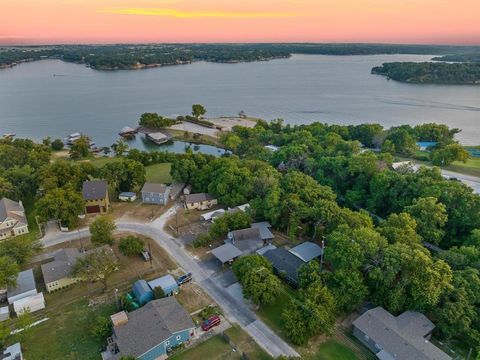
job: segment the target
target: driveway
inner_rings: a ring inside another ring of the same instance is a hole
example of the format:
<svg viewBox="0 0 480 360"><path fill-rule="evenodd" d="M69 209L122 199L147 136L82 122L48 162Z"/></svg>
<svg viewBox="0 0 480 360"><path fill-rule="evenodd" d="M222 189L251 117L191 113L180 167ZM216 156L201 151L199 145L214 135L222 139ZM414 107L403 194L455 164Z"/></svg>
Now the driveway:
<svg viewBox="0 0 480 360"><path fill-rule="evenodd" d="M299 357L299 355L295 350L279 337L259 319L247 301L236 291L232 292L221 283L215 282L215 270L194 259L184 248L181 241L175 239L163 230L167 219L174 214L175 207L173 207L149 224L120 221L117 222L117 230L133 232L149 237L155 241L166 250L169 255L186 271L192 273L193 280L198 283L207 294L212 297L221 308L226 318L231 322L236 322L268 353L274 357L284 356ZM70 233L58 233L41 239L42 244L46 247L76 239L81 236L88 236L89 229L81 229Z"/></svg>

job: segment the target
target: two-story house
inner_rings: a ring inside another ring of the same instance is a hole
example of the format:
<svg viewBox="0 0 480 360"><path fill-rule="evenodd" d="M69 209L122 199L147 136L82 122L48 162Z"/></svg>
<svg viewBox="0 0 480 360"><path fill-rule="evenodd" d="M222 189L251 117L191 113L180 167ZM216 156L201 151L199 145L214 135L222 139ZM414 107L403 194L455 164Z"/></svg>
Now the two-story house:
<svg viewBox="0 0 480 360"><path fill-rule="evenodd" d="M6 198L0 199L0 240L28 233L28 224L25 213L25 210L21 201L17 202Z"/></svg>
<svg viewBox="0 0 480 360"><path fill-rule="evenodd" d="M108 185L106 181L102 180L93 180L91 181L84 181L82 187L82 195L85 202L85 210L86 214L102 214L108 212L109 206Z"/></svg>
<svg viewBox="0 0 480 360"><path fill-rule="evenodd" d="M142 202L148 204L167 205L169 198L170 188L164 184L152 183L146 182L143 187L141 191L142 197Z"/></svg>
<svg viewBox="0 0 480 360"><path fill-rule="evenodd" d="M207 193L198 193L194 194L189 194L185 195L184 202L185 208L191 210L195 209L200 210L207 210L213 206L218 204L218 200L211 195Z"/></svg>
<svg viewBox="0 0 480 360"><path fill-rule="evenodd" d="M179 303L174 296L164 298L150 301L144 306L138 309L128 313L126 318L118 325L114 323L112 339L108 342L115 344L118 358L130 356L143 360L166 359L170 350L175 347L189 341L194 334L195 326L189 314Z"/></svg>

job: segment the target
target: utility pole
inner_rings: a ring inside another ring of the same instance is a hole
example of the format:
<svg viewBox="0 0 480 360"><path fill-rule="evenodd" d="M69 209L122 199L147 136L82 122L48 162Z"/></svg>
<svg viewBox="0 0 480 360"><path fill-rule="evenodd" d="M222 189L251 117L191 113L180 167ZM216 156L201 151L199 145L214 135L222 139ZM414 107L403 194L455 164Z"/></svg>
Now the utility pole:
<svg viewBox="0 0 480 360"><path fill-rule="evenodd" d="M323 236L323 238L321 244L321 249L322 249L320 261L320 272L322 271L324 255L325 241Z"/></svg>
<svg viewBox="0 0 480 360"><path fill-rule="evenodd" d="M149 247L149 251L147 252L149 252L149 256L150 264L151 268L153 268L152 258L151 247L150 242L148 246Z"/></svg>
<svg viewBox="0 0 480 360"><path fill-rule="evenodd" d="M117 310L120 309L120 305L119 301L118 292L119 291L118 288L115 288L114 291L115 299Z"/></svg>

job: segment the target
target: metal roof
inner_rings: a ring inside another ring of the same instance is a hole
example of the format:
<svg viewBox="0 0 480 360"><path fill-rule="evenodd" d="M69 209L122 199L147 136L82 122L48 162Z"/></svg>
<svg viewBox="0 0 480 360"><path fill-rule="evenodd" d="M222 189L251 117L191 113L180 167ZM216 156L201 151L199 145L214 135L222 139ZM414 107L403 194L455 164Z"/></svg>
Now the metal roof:
<svg viewBox="0 0 480 360"><path fill-rule="evenodd" d="M289 250L290 252L305 262L308 262L312 260L321 256L322 252L322 248L318 245L314 243L310 242L305 242L301 244L300 244Z"/></svg>
<svg viewBox="0 0 480 360"><path fill-rule="evenodd" d="M269 223L265 221L263 222L259 222L251 224L251 227L254 228L258 228L260 232L260 237L261 235L262 240L269 240L274 238L273 234L272 233L269 228L271 227L270 223Z"/></svg>
<svg viewBox="0 0 480 360"><path fill-rule="evenodd" d="M191 194L185 195L185 202L188 203L199 203L201 202L215 200L215 197L207 193L198 193L194 194Z"/></svg>
<svg viewBox="0 0 480 360"><path fill-rule="evenodd" d="M272 244L269 244L257 250L256 253L260 255L264 255L268 250L272 250L277 248L276 246Z"/></svg>
<svg viewBox="0 0 480 360"><path fill-rule="evenodd" d="M396 317L381 307L377 307L366 312L354 321L353 325L378 345L382 359L388 359L388 355L392 356L396 359L401 360L413 359L420 360L449 360L452 358L429 342L424 336L428 335L434 328L433 323L421 313L412 311L408 311Z"/></svg>
<svg viewBox="0 0 480 360"><path fill-rule="evenodd" d="M172 287L178 287L178 285L175 279L172 275L168 274L166 275L158 278L148 282L148 286L149 285L151 289L153 289L157 287L161 287L163 289L167 289Z"/></svg>
<svg viewBox="0 0 480 360"><path fill-rule="evenodd" d="M225 263L242 255L242 251L241 251L236 247L230 243L228 243L223 245L212 250L211 253L219 260L223 263Z"/></svg>
<svg viewBox="0 0 480 360"><path fill-rule="evenodd" d="M36 289L36 285L34 277L33 270L29 269L18 273L16 282L17 282L15 287L8 287L7 294L9 298Z"/></svg>

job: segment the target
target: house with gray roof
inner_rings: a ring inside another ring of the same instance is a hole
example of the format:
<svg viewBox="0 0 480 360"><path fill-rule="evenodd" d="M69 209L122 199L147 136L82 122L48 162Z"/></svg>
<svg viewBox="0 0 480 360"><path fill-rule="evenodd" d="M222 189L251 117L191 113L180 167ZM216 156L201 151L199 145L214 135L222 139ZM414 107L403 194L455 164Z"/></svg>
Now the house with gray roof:
<svg viewBox="0 0 480 360"><path fill-rule="evenodd" d="M298 271L305 262L287 250L283 248L277 248L266 251L263 255L272 265L275 273L284 278L287 283L294 287L297 287L299 279L298 275Z"/></svg>
<svg viewBox="0 0 480 360"><path fill-rule="evenodd" d="M289 250L290 252L299 258L306 263L310 261L320 257L322 254L322 248L318 245L314 243L306 241L296 246Z"/></svg>
<svg viewBox="0 0 480 360"><path fill-rule="evenodd" d="M78 259L84 257L86 253L82 253L76 248L66 248L55 252L53 261L47 263L42 265L41 269L46 287L47 291L51 292L62 289L80 281L82 279L72 276L73 269Z"/></svg>
<svg viewBox="0 0 480 360"><path fill-rule="evenodd" d="M260 228L247 228L245 229L235 230L228 233L228 239L231 243L245 254L247 254L255 251L264 246L264 241L261 236Z"/></svg>
<svg viewBox="0 0 480 360"><path fill-rule="evenodd" d="M353 322L353 332L354 336L375 353L377 358L383 360L451 360L451 357L434 345L429 340L432 332L435 327L433 323L424 315L418 312L412 311L407 311L397 316L393 315L381 307L377 307L366 312Z"/></svg>
<svg viewBox="0 0 480 360"><path fill-rule="evenodd" d="M146 182L143 186L141 191L142 197L142 202L148 204L167 205L169 199L170 187L164 184Z"/></svg>
<svg viewBox="0 0 480 360"><path fill-rule="evenodd" d="M264 242L266 242L271 241L274 237L270 229L271 228L271 224L267 221L263 221L261 222L252 223L251 226L253 228L258 228L260 232L260 236Z"/></svg>
<svg viewBox="0 0 480 360"><path fill-rule="evenodd" d="M127 314L128 320L120 325L113 327L112 341L116 346L117 358L131 356L141 360L160 359L167 359L169 351L173 348L189 341L194 334L195 326L189 314L179 303L174 296L151 301L141 308Z"/></svg>
<svg viewBox="0 0 480 360"><path fill-rule="evenodd" d="M85 202L85 210L87 214L93 214L104 213L108 212L109 208L109 204L108 187L107 181L101 180L92 180L90 181L84 181L82 185L82 195Z"/></svg>
<svg viewBox="0 0 480 360"><path fill-rule="evenodd" d="M21 201L17 202L3 197L0 201L0 240L28 233L28 222L25 214L25 210Z"/></svg>
<svg viewBox="0 0 480 360"><path fill-rule="evenodd" d="M211 252L221 263L223 265L232 263L237 258L242 255L242 251L232 244L231 243L227 243L225 244L213 249Z"/></svg>

